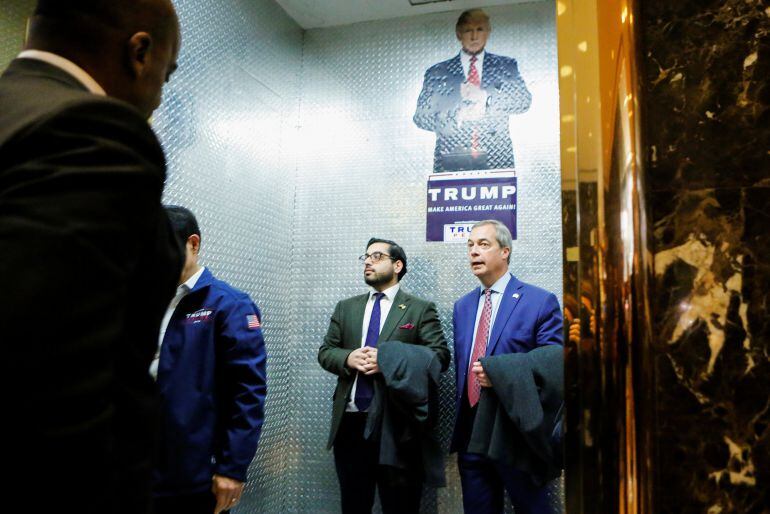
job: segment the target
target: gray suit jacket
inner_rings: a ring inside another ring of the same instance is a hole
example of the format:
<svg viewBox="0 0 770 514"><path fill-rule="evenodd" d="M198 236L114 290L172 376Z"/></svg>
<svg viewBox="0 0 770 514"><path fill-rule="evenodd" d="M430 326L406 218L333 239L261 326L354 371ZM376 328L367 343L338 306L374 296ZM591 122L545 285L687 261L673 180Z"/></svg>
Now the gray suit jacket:
<svg viewBox="0 0 770 514"><path fill-rule="evenodd" d="M354 350L361 347L363 319L366 303L369 297L368 293L340 301L335 307L325 339L318 352L318 361L323 368L339 377L333 398L331 427L327 447L332 447L347 404L350 399L350 393L357 373L346 365L347 356ZM379 341L395 340L407 343L423 345L437 353L443 371L448 367L450 356L434 303L413 296L399 289L379 337Z"/></svg>

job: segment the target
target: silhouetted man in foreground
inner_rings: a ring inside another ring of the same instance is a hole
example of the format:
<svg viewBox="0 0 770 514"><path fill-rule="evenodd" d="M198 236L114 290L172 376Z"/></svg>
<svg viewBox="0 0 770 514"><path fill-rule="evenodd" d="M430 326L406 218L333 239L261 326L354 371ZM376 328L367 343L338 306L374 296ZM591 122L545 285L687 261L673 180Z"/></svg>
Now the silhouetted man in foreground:
<svg viewBox="0 0 770 514"><path fill-rule="evenodd" d="M39 0L31 20L28 44L0 78L0 281L5 293L0 301L0 339L3 344L3 402L6 414L6 462L11 463L4 509L9 512L142 513L149 509L149 488L157 406L155 386L148 373L162 315L174 292L183 259L160 203L165 175L165 155L146 120L159 104L163 85L175 68L180 43L177 17L170 0Z"/></svg>

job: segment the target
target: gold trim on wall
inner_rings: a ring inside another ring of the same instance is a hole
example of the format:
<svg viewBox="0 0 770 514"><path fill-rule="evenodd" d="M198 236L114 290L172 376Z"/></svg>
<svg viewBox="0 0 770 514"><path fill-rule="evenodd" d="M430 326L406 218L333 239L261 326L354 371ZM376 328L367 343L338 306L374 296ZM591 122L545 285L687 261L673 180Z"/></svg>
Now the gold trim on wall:
<svg viewBox="0 0 770 514"><path fill-rule="evenodd" d="M654 454L652 446L652 409L654 376L651 362L649 302L648 295L651 261L639 123L640 104L633 0L559 0L556 5L560 76L562 183L565 212L574 209L573 217L565 215L564 239L577 242L577 262L565 261L565 301L570 294L578 307L579 335L568 336L566 371L567 410L566 429L566 497L568 514L598 513L629 514L652 512L651 472Z"/></svg>

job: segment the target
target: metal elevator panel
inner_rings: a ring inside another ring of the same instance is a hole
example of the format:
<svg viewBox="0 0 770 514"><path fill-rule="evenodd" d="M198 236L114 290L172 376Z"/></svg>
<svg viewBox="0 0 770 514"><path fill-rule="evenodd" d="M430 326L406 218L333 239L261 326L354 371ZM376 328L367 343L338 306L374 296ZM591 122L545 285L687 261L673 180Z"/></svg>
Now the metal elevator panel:
<svg viewBox="0 0 770 514"><path fill-rule="evenodd" d="M338 492L332 457L322 449L328 434L334 376L319 368L315 356L336 301L366 291L360 264L356 260L371 235L395 240L404 247L408 258L408 272L402 283L408 291L435 301L450 343L452 303L478 284L468 268L464 244L425 243L426 178L433 167L434 134L416 128L412 120L426 68L459 53L454 27L459 12L452 12L307 31L305 35L298 148L301 154L296 183L294 289L298 314L291 339L297 347L298 378L292 389L298 409L292 424L297 434L292 439L302 464L297 470L300 512L338 512ZM534 99L528 112L512 116L510 123L518 175L518 237L513 246L511 269L520 278L562 295L561 182L559 162L559 133L555 9L551 1L487 9L493 27L487 48L492 53L514 57ZM448 488L425 492L422 512L461 512L461 490L454 457L447 460ZM447 448L453 421L454 378L450 370L443 376L441 434ZM561 503L559 486L553 493L555 502Z"/></svg>
<svg viewBox="0 0 770 514"><path fill-rule="evenodd" d="M166 150L169 168L164 202L186 205L198 216L202 232L202 262L220 278L247 292L260 307L268 356L268 391L265 422L257 455L250 468L249 479L238 513L276 513L288 510L298 465L290 451L292 446L285 433L293 407L290 395L296 349L291 337L292 228L296 161L292 135L297 123L302 50L302 31L273 1L230 0L214 2L195 0L175 0L182 28L182 44L179 67L164 91L162 107L156 112L153 123Z"/></svg>
<svg viewBox="0 0 770 514"><path fill-rule="evenodd" d="M370 235L394 239L405 248L410 266L402 287L436 302L450 346L452 302L475 286L462 244L425 243L426 178L433 168L434 135L416 127L412 120L425 69L459 52L454 27L458 11L304 31L272 0L174 0L181 19L183 43L178 67L152 120L167 153L169 171L164 202L185 205L197 214L203 233L203 261L216 275L249 293L261 309L268 354L268 395L265 427L243 499L235 513L339 512L338 486L331 453L326 451L334 377L320 368L315 358L336 301L366 291L357 259ZM561 295L562 265L557 64L554 2L538 2L488 8L493 28L487 48L492 53L514 57L534 100L528 112L511 117L510 124L518 176L518 239L513 243L512 270L518 277ZM461 512L460 485L454 458L447 458L448 488L425 492L423 512ZM447 446L453 418L454 378L449 370L442 379L441 435ZM29 0L2 0L3 15L29 11L34 3ZM0 50L13 56L19 35L2 27ZM561 487L555 488L553 500L560 503Z"/></svg>
<svg viewBox="0 0 770 514"><path fill-rule="evenodd" d="M35 0L2 0L0 3L0 73L4 70L9 62L20 52L24 43L26 23L27 18L31 15L35 7Z"/></svg>

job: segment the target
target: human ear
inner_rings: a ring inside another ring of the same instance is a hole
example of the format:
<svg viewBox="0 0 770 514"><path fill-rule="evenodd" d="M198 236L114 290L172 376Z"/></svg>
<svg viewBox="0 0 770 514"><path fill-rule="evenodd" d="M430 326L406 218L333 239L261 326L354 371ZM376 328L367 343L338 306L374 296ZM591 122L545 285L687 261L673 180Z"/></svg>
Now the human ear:
<svg viewBox="0 0 770 514"><path fill-rule="evenodd" d="M197 234L193 234L188 237L187 243L190 247L193 254L199 253L200 247L200 238Z"/></svg>
<svg viewBox="0 0 770 514"><path fill-rule="evenodd" d="M153 44L152 36L145 32L138 32L131 36L127 43L128 51L128 56L131 70L136 77L142 77L148 65Z"/></svg>

